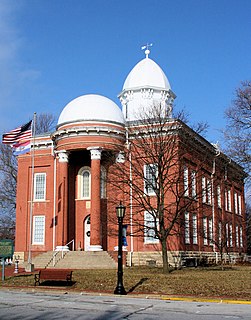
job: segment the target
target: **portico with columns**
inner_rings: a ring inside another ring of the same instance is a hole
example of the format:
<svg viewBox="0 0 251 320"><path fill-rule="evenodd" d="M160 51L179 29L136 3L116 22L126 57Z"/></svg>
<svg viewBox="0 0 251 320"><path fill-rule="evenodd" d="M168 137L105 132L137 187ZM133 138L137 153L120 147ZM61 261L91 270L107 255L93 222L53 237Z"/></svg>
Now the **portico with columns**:
<svg viewBox="0 0 251 320"><path fill-rule="evenodd" d="M73 168L74 166L74 160L69 164L70 152L63 150L56 153L58 162L57 179L57 209L58 223L54 226L57 228L56 247L60 247L64 246L74 238L76 238L77 248L92 251L102 251L102 236L101 213L101 159L102 149L96 145L91 147L87 147L86 155L82 162L82 167L90 169L88 178L90 178L88 182L90 187L89 196L85 197L87 199L82 199L79 189L82 182L80 178L69 177L69 165ZM72 210L69 210L69 204L72 202L69 197L73 198L71 193L69 193L69 185L73 184L68 180L73 178L76 183L75 187L76 198L74 197L75 202L84 202L84 208L75 205L74 216L73 215ZM72 235L69 229L71 225L70 220L74 220L77 223L73 229L78 229L78 233L74 232ZM86 225L81 221L84 215L84 220L89 217L90 230L86 231L85 229ZM90 244L86 246L85 239L89 236L90 238ZM83 228L78 228L79 223ZM63 226L61 228L56 226Z"/></svg>

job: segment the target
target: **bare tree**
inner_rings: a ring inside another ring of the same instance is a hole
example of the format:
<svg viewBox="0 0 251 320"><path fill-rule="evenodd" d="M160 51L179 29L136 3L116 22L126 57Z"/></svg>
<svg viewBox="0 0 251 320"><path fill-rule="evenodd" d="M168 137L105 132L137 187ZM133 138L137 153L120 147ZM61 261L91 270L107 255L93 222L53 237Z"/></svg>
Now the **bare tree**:
<svg viewBox="0 0 251 320"><path fill-rule="evenodd" d="M212 225L212 229L209 233L208 230L201 230L203 238L207 241L210 245L215 247L219 253L220 257L219 262L220 260L221 269L224 270L224 260L225 254L229 256L229 250L230 236L232 237L233 236L228 234L228 228L231 221L224 219L222 215L218 214L217 215L217 226L214 227L214 234L213 231L213 227ZM229 259L230 261L230 256Z"/></svg>
<svg viewBox="0 0 251 320"><path fill-rule="evenodd" d="M174 113L174 118L181 120L183 122L188 125L197 133L203 136L205 136L209 127L209 124L205 121L201 121L196 123L190 124L190 113L184 108Z"/></svg>
<svg viewBox="0 0 251 320"><path fill-rule="evenodd" d="M16 193L17 164L16 158L13 155L11 147L8 145L1 144L0 147L0 227L1 225L0 232L0 239L9 238L13 238L15 218Z"/></svg>
<svg viewBox="0 0 251 320"><path fill-rule="evenodd" d="M247 173L250 174L251 168L251 114L251 81L242 82L240 87L236 89L235 93L235 97L233 101L231 106L227 109L225 113L227 121L227 125L224 133L227 147L226 152L231 158L244 167Z"/></svg>
<svg viewBox="0 0 251 320"><path fill-rule="evenodd" d="M40 113L42 114L38 114L36 118L36 134L41 134L49 132L53 130L55 126L56 122L56 119L54 115L49 113Z"/></svg>
<svg viewBox="0 0 251 320"><path fill-rule="evenodd" d="M247 236L247 252L250 256L251 254L251 208L249 204L247 204L246 207L246 220Z"/></svg>
<svg viewBox="0 0 251 320"><path fill-rule="evenodd" d="M116 167L112 169L112 176L110 180L114 188L120 189L126 199L132 198L131 204L133 208L132 224L134 228L134 232L133 236L149 237L157 239L161 247L163 263L163 273L169 272L168 253L168 241L172 236L184 234L184 215L187 211L192 212L198 210L198 201L199 194L193 194L189 197L187 196L188 192L193 187L189 184L194 182L184 182L184 162L183 160L186 148L181 137L184 124L180 121L171 119L167 117L163 106L156 105L147 110L142 111L138 122L128 127L128 139L125 151L125 163L117 163Z"/></svg>

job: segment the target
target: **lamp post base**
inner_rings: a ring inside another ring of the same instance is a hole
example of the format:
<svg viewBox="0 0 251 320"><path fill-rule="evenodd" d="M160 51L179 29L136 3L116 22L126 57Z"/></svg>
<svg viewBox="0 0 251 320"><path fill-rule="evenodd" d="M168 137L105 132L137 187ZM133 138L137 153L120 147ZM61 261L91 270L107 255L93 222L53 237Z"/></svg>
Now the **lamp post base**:
<svg viewBox="0 0 251 320"><path fill-rule="evenodd" d="M123 295L127 295L127 293L123 286L124 285L118 285L115 290L114 293L114 294Z"/></svg>

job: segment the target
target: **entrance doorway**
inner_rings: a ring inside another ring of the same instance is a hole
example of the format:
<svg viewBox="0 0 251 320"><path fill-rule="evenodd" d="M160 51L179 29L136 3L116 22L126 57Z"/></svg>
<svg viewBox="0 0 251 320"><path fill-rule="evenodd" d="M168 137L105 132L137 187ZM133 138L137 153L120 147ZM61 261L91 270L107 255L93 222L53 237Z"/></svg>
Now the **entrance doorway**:
<svg viewBox="0 0 251 320"><path fill-rule="evenodd" d="M85 251L89 251L90 249L90 214L89 217L88 215L84 221L84 249Z"/></svg>

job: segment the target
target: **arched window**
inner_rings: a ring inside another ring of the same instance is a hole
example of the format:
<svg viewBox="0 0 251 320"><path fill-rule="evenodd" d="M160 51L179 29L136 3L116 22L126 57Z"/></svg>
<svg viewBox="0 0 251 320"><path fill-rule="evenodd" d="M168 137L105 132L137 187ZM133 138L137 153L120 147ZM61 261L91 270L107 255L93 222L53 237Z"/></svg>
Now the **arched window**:
<svg viewBox="0 0 251 320"><path fill-rule="evenodd" d="M83 167L79 170L78 175L78 197L81 199L90 199L91 181L91 177L90 168L88 167Z"/></svg>
<svg viewBox="0 0 251 320"><path fill-rule="evenodd" d="M107 198L106 197L106 170L102 165L101 168L101 172L100 187L100 193L101 199Z"/></svg>

